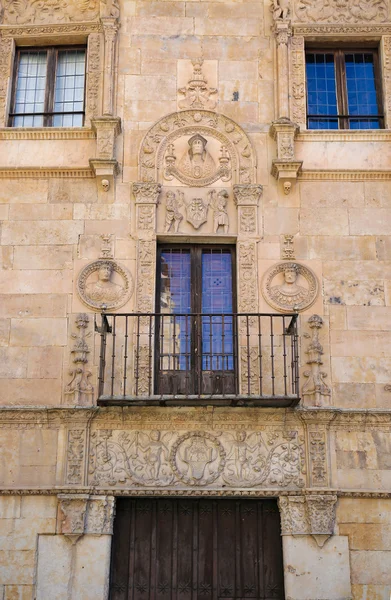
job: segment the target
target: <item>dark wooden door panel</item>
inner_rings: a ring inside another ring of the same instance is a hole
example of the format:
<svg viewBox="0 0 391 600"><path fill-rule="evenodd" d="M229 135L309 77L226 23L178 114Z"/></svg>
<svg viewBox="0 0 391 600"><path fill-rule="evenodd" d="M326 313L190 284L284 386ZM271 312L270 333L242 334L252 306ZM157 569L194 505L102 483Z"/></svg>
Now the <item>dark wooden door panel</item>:
<svg viewBox="0 0 391 600"><path fill-rule="evenodd" d="M110 600L280 600L284 599L282 556L279 515L276 502L272 500L204 500L182 499L118 499L113 544L110 595Z"/></svg>

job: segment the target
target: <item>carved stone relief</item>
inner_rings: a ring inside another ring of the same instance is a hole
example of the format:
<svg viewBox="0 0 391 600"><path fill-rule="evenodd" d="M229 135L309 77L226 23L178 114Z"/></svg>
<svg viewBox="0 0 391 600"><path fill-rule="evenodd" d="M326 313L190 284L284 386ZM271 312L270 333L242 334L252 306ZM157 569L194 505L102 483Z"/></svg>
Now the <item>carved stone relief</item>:
<svg viewBox="0 0 391 600"><path fill-rule="evenodd" d="M306 364L310 366L310 370L304 371L304 375L307 379L303 386L302 391L303 400L308 404L318 406L328 405L330 401L331 390L324 380L327 376L327 373L321 370L323 350L323 346L319 343L319 333L324 323L322 318L318 315L314 315L309 318L308 323L312 333L311 340L305 352L307 356Z"/></svg>
<svg viewBox="0 0 391 600"><path fill-rule="evenodd" d="M215 88L208 85L208 82L203 72L203 68L204 60L201 58L196 58L191 61L193 68L193 72L187 83L184 87L177 89L181 99L177 102L180 109L214 109L216 106L218 98L217 97L218 90Z"/></svg>
<svg viewBox="0 0 391 600"><path fill-rule="evenodd" d="M78 276L77 285L78 294L83 303L96 310L111 310L119 308L128 302L133 292L133 278L127 270L116 262L112 260L97 260L84 267ZM116 281L112 281L114 276Z"/></svg>
<svg viewBox="0 0 391 600"><path fill-rule="evenodd" d="M156 243L153 241L139 240L137 254L137 312L154 312L154 288L156 265Z"/></svg>
<svg viewBox="0 0 391 600"><path fill-rule="evenodd" d="M185 431L95 430L91 437L89 467L89 481L91 485L104 485L134 487L140 486L161 488L168 487L225 487L260 488L273 486L290 489L304 487L305 460L303 440L297 430L287 431L278 429L262 432L243 431L235 434L229 432Z"/></svg>
<svg viewBox="0 0 391 600"><path fill-rule="evenodd" d="M215 140L208 139L198 132L187 139L179 138L178 142L179 148L184 140L187 145L184 149L177 150L174 143L169 143L164 158L165 166L163 178L167 181L171 181L175 180L189 186L203 186L210 185L216 181L220 180L226 182L230 180L232 176L231 171L231 158L226 146L220 144L218 161L216 161L209 150L210 142ZM216 147L214 153L216 156Z"/></svg>
<svg viewBox="0 0 391 600"><path fill-rule="evenodd" d="M258 287L257 268L257 246L256 242L238 242L237 248L238 252L239 282L238 307L239 313L256 313L258 310L258 296L257 291Z"/></svg>
<svg viewBox="0 0 391 600"><path fill-rule="evenodd" d="M175 186L181 183L189 186L200 187L210 185L217 181L231 181L244 184L253 182L255 174L255 158L251 143L245 132L233 121L223 115L200 109L199 111L188 110L168 115L154 125L147 133L141 146L139 160L140 180L144 182L173 181Z"/></svg>
<svg viewBox="0 0 391 600"><path fill-rule="evenodd" d="M382 40L383 58L383 73L385 105L386 119L386 127L390 127L391 119L391 36L384 36Z"/></svg>
<svg viewBox="0 0 391 600"><path fill-rule="evenodd" d="M99 17L100 7L99 0L45 0L43 3L42 0L3 0L3 24L11 25L16 24L21 25L33 23L37 24L48 23L82 22L95 20Z"/></svg>
<svg viewBox="0 0 391 600"><path fill-rule="evenodd" d="M282 535L312 535L320 547L323 547L328 538L333 535L335 525L337 496L333 495L319 494L312 494L307 496L298 496L280 497L278 502L280 510Z"/></svg>
<svg viewBox="0 0 391 600"><path fill-rule="evenodd" d="M195 230L200 230L204 233L226 234L230 231L230 219L236 211L229 188L213 188L209 189L189 188L164 188L162 201L158 209L158 231L164 231L164 233L179 233L188 234ZM191 224L191 229L185 224ZM162 213L164 209L164 221Z"/></svg>
<svg viewBox="0 0 391 600"><path fill-rule="evenodd" d="M306 94L305 71L305 44L304 37L300 36L294 36L291 38L290 57L290 70L291 92L291 117L293 122L297 123L302 127L306 127Z"/></svg>
<svg viewBox="0 0 391 600"><path fill-rule="evenodd" d="M85 534L96 535L112 535L113 531L113 524L115 512L115 498L112 496L90 496L86 494L58 494L59 510L58 529L57 533L70 536L81 536Z"/></svg>
<svg viewBox="0 0 391 600"><path fill-rule="evenodd" d="M299 22L330 23L353 23L366 22L381 23L388 20L388 4L386 0L346 0L342 1L338 0L295 0L295 14Z"/></svg>
<svg viewBox="0 0 391 600"><path fill-rule="evenodd" d="M87 331L89 324L89 315L82 313L77 315L75 321L77 333L72 333L71 337L74 341L70 354L72 363L68 371L70 378L65 387L64 393L67 398L72 404L85 406L91 403L93 395L93 387L89 380L92 375L92 371L88 368L90 349L87 340L91 335L91 331Z"/></svg>
<svg viewBox="0 0 391 600"><path fill-rule="evenodd" d="M86 94L86 119L90 120L96 118L100 112L100 93L102 72L101 59L101 34L97 33L91 33L88 38L87 69Z"/></svg>
<svg viewBox="0 0 391 600"><path fill-rule="evenodd" d="M11 72L12 54L14 43L12 39L0 37L0 42L0 125L5 127L6 112L7 108L8 90Z"/></svg>
<svg viewBox="0 0 391 600"><path fill-rule="evenodd" d="M105 259L112 259L114 256L114 238L113 234L103 234L99 237L103 240L102 241L100 253L100 258Z"/></svg>
<svg viewBox="0 0 391 600"><path fill-rule="evenodd" d="M68 431L67 463L66 483L74 485L83 485L84 454L85 434L85 429L73 429Z"/></svg>
<svg viewBox="0 0 391 600"><path fill-rule="evenodd" d="M274 308L282 312L299 312L307 309L315 302L318 292L318 282L314 273L307 267L295 262L288 263L279 263L269 269L265 274L262 281L262 293L267 303ZM304 283L305 287L301 284Z"/></svg>
<svg viewBox="0 0 391 600"><path fill-rule="evenodd" d="M295 255L294 236L289 234L286 234L282 236L281 250L281 259L286 260L293 260L296 258Z"/></svg>
<svg viewBox="0 0 391 600"><path fill-rule="evenodd" d="M291 11L290 0L272 0L270 8L274 20L288 20L291 16Z"/></svg>

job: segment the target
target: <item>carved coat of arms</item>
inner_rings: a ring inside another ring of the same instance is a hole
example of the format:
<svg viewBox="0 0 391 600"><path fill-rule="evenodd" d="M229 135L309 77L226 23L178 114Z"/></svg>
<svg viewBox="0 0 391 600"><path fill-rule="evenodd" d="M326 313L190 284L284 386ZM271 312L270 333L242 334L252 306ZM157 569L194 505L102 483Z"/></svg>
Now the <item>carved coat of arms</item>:
<svg viewBox="0 0 391 600"><path fill-rule="evenodd" d="M186 213L186 219L195 229L199 229L200 226L207 221L208 212L209 204L209 200L201 198L194 198L190 200L185 199Z"/></svg>

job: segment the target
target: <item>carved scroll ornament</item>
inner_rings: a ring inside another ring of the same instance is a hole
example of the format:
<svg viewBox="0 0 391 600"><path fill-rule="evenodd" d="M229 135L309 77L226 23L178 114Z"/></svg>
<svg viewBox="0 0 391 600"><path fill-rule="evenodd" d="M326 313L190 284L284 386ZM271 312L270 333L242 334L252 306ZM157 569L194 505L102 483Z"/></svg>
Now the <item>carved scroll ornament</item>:
<svg viewBox="0 0 391 600"><path fill-rule="evenodd" d="M388 20L388 2L384 0L295 0L295 15L300 22L317 23L357 23L362 22L377 23L381 23Z"/></svg>
<svg viewBox="0 0 391 600"><path fill-rule="evenodd" d="M15 25L54 23L78 22L93 21L99 17L100 9L100 0L3 0L3 24Z"/></svg>
<svg viewBox="0 0 391 600"><path fill-rule="evenodd" d="M304 443L298 431L288 431L273 429L273 431L263 432L242 431L236 432L211 433L206 431L174 431L98 430L93 432L90 447L89 472L90 485L107 485L133 487L177 488L182 486L224 488L222 487L263 488L273 486L284 488L302 488L305 484L303 476L305 472Z"/></svg>

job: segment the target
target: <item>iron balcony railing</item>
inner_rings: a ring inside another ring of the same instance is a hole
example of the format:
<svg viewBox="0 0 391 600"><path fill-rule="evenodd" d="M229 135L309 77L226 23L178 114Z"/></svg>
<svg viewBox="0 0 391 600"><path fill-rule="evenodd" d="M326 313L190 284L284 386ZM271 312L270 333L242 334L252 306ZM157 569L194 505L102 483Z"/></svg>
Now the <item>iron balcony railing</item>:
<svg viewBox="0 0 391 600"><path fill-rule="evenodd" d="M281 406L295 406L299 401L299 368L297 314L174 314L170 313L150 314L125 314L103 313L97 330L101 334L98 400L99 405L144 405L148 404L167 405L198 405L203 404Z"/></svg>

